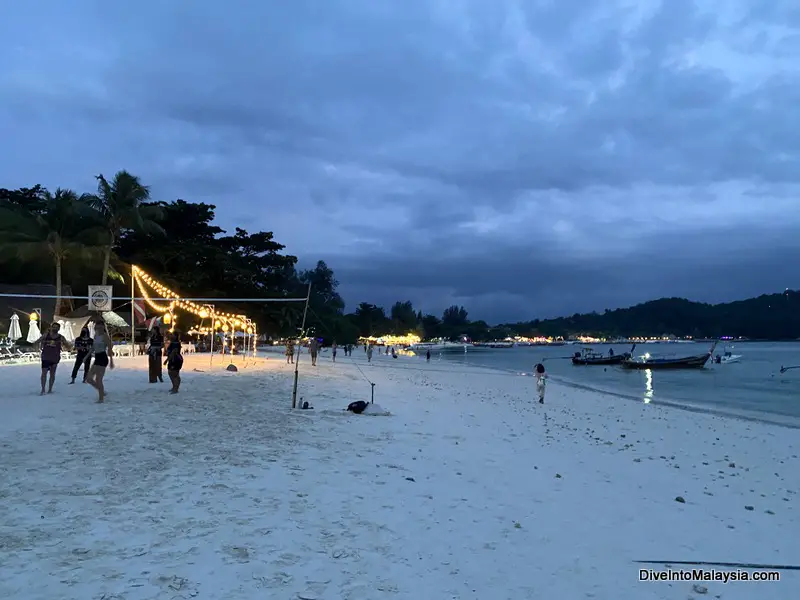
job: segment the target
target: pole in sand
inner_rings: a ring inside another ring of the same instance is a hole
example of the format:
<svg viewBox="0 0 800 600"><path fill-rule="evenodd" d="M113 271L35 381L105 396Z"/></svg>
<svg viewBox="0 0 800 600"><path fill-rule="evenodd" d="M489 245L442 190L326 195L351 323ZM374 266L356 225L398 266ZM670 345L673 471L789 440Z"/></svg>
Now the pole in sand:
<svg viewBox="0 0 800 600"><path fill-rule="evenodd" d="M210 368L213 368L214 344L214 339L216 335L216 321L214 308L212 305L211 310L211 329L210 352Z"/></svg>
<svg viewBox="0 0 800 600"><path fill-rule="evenodd" d="M371 388L371 404L374 404L374 393L375 383L370 382Z"/></svg>
<svg viewBox="0 0 800 600"><path fill-rule="evenodd" d="M292 397L292 409L296 409L298 379L298 369L300 353L300 344L298 344L298 354L295 363ZM309 283L307 295L301 326L301 335L304 335L307 313L310 299L311 287L311 283Z"/></svg>
<svg viewBox="0 0 800 600"><path fill-rule="evenodd" d="M131 348L130 355L131 357L135 356L135 288L134 271L134 267L135 266L131 265L131 324L130 322L131 330Z"/></svg>

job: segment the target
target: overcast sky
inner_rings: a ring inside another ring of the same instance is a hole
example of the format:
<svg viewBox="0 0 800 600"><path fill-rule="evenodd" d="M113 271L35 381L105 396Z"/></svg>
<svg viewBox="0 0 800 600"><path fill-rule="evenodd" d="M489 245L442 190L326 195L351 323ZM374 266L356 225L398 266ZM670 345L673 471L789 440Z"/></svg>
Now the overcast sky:
<svg viewBox="0 0 800 600"><path fill-rule="evenodd" d="M0 27L0 188L41 184L91 191L94 174L129 169L151 185L154 199L213 202L222 227L271 230L305 266L324 258L335 271L350 310L361 300L387 305L403 299L437 315L450 303L464 304L472 317L502 322L623 306L667 295L716 302L800 287L800 5L796 0L696 2L688 0L368 0L166 1L35 0L6 5Z"/></svg>

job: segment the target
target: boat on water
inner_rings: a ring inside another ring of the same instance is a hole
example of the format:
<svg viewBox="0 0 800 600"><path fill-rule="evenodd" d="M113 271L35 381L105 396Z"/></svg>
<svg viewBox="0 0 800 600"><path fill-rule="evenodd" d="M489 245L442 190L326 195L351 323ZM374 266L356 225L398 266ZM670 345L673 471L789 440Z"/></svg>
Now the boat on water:
<svg viewBox="0 0 800 600"><path fill-rule="evenodd" d="M636 344L634 344L630 352L626 352L621 354L614 354L612 348L607 355L596 351L590 347L583 348L580 352L576 352L571 359L573 365L580 366L587 366L591 365L598 366L620 365L625 360L631 357Z"/></svg>
<svg viewBox="0 0 800 600"><path fill-rule="evenodd" d="M740 362L742 358L742 355L732 353L732 347L725 347L723 354L717 354L713 359L713 364L728 364Z"/></svg>
<svg viewBox="0 0 800 600"><path fill-rule="evenodd" d="M714 350L716 346L716 341L707 352L701 355L697 355L681 357L665 357L653 356L648 353L642 356L636 357L630 357L622 361L621 365L623 368L644 370L647 369L699 369L704 368L707 362L712 358Z"/></svg>
<svg viewBox="0 0 800 600"><path fill-rule="evenodd" d="M515 344L511 341L493 341L489 342L479 342L473 343L473 346L483 348L513 348Z"/></svg>
<svg viewBox="0 0 800 600"><path fill-rule="evenodd" d="M407 348L417 354L424 353L429 351L433 353L437 352L441 353L446 352L455 352L466 353L468 344L455 342L443 341L445 342L422 342L411 345Z"/></svg>

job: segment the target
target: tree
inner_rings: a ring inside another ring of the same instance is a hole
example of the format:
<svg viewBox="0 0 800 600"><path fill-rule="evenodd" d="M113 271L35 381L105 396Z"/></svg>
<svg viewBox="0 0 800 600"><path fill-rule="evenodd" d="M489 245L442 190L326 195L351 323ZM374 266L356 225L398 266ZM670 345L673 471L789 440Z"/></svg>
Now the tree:
<svg viewBox="0 0 800 600"><path fill-rule="evenodd" d="M383 308L373 304L362 302L358 306L353 316L353 320L358 329L359 335L367 337L381 335L388 332L390 324Z"/></svg>
<svg viewBox="0 0 800 600"><path fill-rule="evenodd" d="M164 234L163 229L156 223L163 215L161 208L154 204L146 204L150 197L149 188L140 182L139 178L123 170L117 172L110 184L101 173L97 177L97 193L90 198L90 204L100 214L104 252L101 284L106 284L110 271L113 249L123 233L130 230Z"/></svg>
<svg viewBox="0 0 800 600"><path fill-rule="evenodd" d="M54 314L59 315L61 307L63 280L62 270L64 262L68 256L85 259L91 255L92 247L86 245L79 240L80 231L85 230L93 216L89 209L87 196L79 197L74 191L58 188L54 195L40 187L37 192L38 197L29 197L26 203L9 201L9 199L0 199L0 221L2 228L0 247L4 253L13 253L16 258L24 262L36 260L47 256L54 268L56 295Z"/></svg>
<svg viewBox="0 0 800 600"><path fill-rule="evenodd" d="M392 326L394 334L402 335L415 330L418 324L417 317L412 304L409 300L404 302L395 302L390 311L390 315L392 322Z"/></svg>
<svg viewBox="0 0 800 600"><path fill-rule="evenodd" d="M434 315L426 314L420 320L420 337L427 339L436 338L442 336L442 322Z"/></svg>
<svg viewBox="0 0 800 600"><path fill-rule="evenodd" d="M316 333L331 341L335 339L341 342L344 338L352 335L352 330L342 318L345 304L337 290L338 284L333 271L324 261L320 260L313 269L301 271L297 277L296 296L304 296L308 290L307 286L311 284L309 303L309 311L306 322L308 328L312 328Z"/></svg>

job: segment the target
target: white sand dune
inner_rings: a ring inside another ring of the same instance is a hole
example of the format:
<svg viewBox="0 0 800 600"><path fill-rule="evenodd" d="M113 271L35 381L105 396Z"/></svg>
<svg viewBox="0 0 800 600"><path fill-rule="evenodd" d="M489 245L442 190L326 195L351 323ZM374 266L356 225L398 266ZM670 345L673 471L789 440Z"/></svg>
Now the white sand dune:
<svg viewBox="0 0 800 600"><path fill-rule="evenodd" d="M208 367L208 355L187 355L182 394L167 396L167 384L147 384L143 359L123 359L107 379L109 402L99 406L87 385L68 386L68 365L62 365L55 394L39 398L37 365L0 367L0 598L140 600L161 598L248 599L560 599L634 600L703 598L781 600L800 597L800 573L783 570L781 582L639 582L637 559L800 564L798 501L800 469L797 430L636 403L550 384L546 405L534 404L532 379L442 363L376 357L370 366L357 350L353 359L324 357L316 369L302 356L299 395L315 409L289 411L293 372L278 355L231 373ZM343 411L351 401L371 399L367 376L375 385L375 401L390 415L374 418Z"/></svg>

